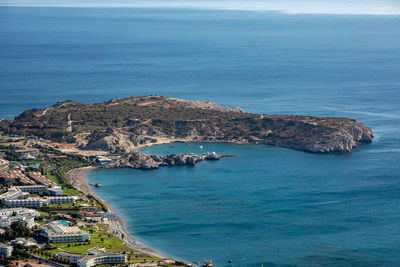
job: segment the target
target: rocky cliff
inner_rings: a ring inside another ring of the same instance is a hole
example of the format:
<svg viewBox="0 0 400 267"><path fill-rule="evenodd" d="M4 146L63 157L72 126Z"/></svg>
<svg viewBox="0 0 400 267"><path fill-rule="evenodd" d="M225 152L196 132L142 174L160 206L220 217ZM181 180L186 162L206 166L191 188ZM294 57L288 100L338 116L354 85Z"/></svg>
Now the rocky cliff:
<svg viewBox="0 0 400 267"><path fill-rule="evenodd" d="M121 157L110 163L101 167L106 168L123 168L127 167L129 168L149 170L150 169L156 169L163 166L185 166L183 165L195 166L197 163L208 160L218 160L225 157L231 157L234 155L225 155L211 154L209 153L200 155L192 154L183 154L179 155L175 154L171 154L164 156L150 155L146 155L137 151L131 153L127 153Z"/></svg>
<svg viewBox="0 0 400 267"><path fill-rule="evenodd" d="M82 104L72 101L64 101L46 109L32 109L24 112L13 120L0 122L0 128L6 132L40 136L46 138L76 143L81 149L102 150L121 152L131 152L140 146L152 143L174 141L197 142L225 142L241 144L261 144L291 148L316 153L348 153L361 144L371 142L373 138L372 130L354 119L344 118L302 116L286 115L265 115L246 113L242 109L234 107L223 107L209 101L192 101L169 98L158 96L146 96L119 99L115 99L104 103L88 104Z"/></svg>

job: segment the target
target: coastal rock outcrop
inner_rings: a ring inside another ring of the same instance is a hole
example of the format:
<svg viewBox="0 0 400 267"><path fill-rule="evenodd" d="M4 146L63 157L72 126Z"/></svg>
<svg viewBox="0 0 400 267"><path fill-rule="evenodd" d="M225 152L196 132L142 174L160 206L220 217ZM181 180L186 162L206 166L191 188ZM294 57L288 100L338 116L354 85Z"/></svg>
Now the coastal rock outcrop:
<svg viewBox="0 0 400 267"><path fill-rule="evenodd" d="M213 153L206 153L201 155L193 154L194 153L186 154L171 154L163 156L151 155L146 155L140 152L136 151L134 152L125 154L125 155L108 164L101 166L104 168L123 168L127 167L129 168L149 170L152 169L156 169L162 166L182 166L186 165L191 166L195 166L197 163L208 160L218 160L225 157L231 157L234 155L220 155Z"/></svg>

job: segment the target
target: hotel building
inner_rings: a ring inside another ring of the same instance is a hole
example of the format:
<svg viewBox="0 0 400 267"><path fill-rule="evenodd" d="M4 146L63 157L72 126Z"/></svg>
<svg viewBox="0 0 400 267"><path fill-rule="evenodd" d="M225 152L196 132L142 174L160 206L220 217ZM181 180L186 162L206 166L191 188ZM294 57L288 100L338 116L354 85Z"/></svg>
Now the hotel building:
<svg viewBox="0 0 400 267"><path fill-rule="evenodd" d="M56 243L84 242L90 240L90 236L89 233L79 229L78 227L72 227L63 225L61 222L56 221L45 225L41 227L41 235L48 239L49 242Z"/></svg>

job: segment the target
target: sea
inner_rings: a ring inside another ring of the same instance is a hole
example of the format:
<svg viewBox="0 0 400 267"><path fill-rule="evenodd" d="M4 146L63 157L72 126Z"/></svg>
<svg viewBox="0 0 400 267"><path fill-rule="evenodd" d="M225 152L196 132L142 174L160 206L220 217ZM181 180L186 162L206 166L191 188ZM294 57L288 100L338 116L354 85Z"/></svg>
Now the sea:
<svg viewBox="0 0 400 267"><path fill-rule="evenodd" d="M400 266L400 16L398 1L346 1L347 4L363 4L358 8L343 9L339 4L318 5L316 0L307 2L320 8L312 12L302 5L297 10L294 1L285 1L292 10L282 11L286 6L260 7L256 3L245 8L240 0L230 5L223 1L170 1L148 1L114 2L121 5L108 5L106 1L12 1L0 0L0 118L12 119L26 109L47 107L67 99L89 104L127 96L158 95L195 100L210 100L225 106L238 106L252 113L350 117L360 121L372 129L375 137L372 143L356 149L351 154L323 155L267 146L197 143L179 143L154 146L143 149L144 153L153 154L214 152L236 156L211 162L203 162L194 167L166 167L149 171L127 169L95 170L87 175L87 182L103 184L93 191L110 204L124 218L128 232L143 243L169 256L188 262L203 262L204 258L211 259L216 266Z"/></svg>

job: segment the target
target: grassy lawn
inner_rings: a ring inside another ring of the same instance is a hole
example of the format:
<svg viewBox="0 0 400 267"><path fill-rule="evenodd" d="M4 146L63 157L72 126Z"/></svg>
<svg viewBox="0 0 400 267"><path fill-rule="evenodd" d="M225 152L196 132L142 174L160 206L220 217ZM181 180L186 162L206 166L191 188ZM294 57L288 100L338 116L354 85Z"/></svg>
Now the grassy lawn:
<svg viewBox="0 0 400 267"><path fill-rule="evenodd" d="M71 252L71 253L86 254L87 250L97 246L109 248L116 252L124 252L120 250L123 246L122 241L110 234L106 232L107 227L105 229L102 225L101 229L98 226L97 229L93 228L82 228L82 230L90 232L91 229L94 232L90 234L90 242L70 243L58 243L54 245L64 250Z"/></svg>
<svg viewBox="0 0 400 267"><path fill-rule="evenodd" d="M51 209L56 209L54 210L63 209L68 209L77 208L80 206L78 205L74 205L74 203L64 203L62 204L50 204L46 206L50 208Z"/></svg>
<svg viewBox="0 0 400 267"><path fill-rule="evenodd" d="M45 174L47 178L48 178L52 181L58 184L60 183L58 178L50 173L50 171L46 171L46 174Z"/></svg>
<svg viewBox="0 0 400 267"><path fill-rule="evenodd" d="M98 224L96 225L100 232L101 231L106 232L108 230L108 226L105 224Z"/></svg>
<svg viewBox="0 0 400 267"><path fill-rule="evenodd" d="M45 217L49 216L49 213L44 211L39 211L40 215Z"/></svg>
<svg viewBox="0 0 400 267"><path fill-rule="evenodd" d="M87 202L79 201L74 202L76 203L71 203L55 204L51 204L47 205L47 207L55 209L68 209L77 208L82 204L87 204Z"/></svg>
<svg viewBox="0 0 400 267"><path fill-rule="evenodd" d="M63 189L63 194L69 196L76 196L80 195L80 191L79 193L77 190L69 188L70 189Z"/></svg>
<svg viewBox="0 0 400 267"><path fill-rule="evenodd" d="M54 253L61 251L58 249L51 249L53 250L49 250L45 251L48 252L52 254L56 254Z"/></svg>

